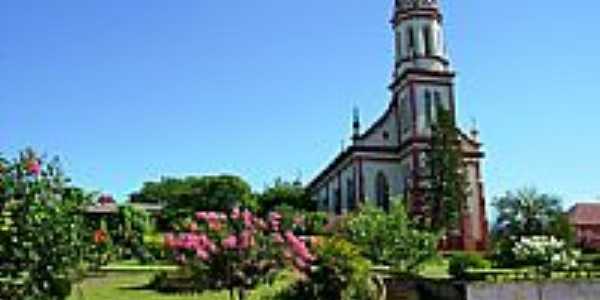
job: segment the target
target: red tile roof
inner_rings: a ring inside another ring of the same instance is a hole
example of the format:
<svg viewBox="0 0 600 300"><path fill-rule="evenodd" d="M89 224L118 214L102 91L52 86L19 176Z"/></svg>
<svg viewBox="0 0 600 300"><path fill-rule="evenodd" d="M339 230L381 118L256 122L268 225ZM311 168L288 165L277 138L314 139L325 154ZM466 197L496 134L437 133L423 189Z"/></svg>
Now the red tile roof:
<svg viewBox="0 0 600 300"><path fill-rule="evenodd" d="M569 212L569 219L571 224L576 225L600 225L600 203L577 203Z"/></svg>

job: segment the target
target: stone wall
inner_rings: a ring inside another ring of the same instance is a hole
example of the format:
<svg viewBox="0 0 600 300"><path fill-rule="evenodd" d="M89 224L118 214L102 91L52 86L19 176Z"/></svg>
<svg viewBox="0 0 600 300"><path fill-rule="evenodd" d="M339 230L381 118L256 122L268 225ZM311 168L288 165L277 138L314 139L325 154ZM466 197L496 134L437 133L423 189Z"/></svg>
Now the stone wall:
<svg viewBox="0 0 600 300"><path fill-rule="evenodd" d="M600 300L600 281L582 280L556 280L541 282L483 283L459 283L448 281L433 281L421 280L417 281L393 279L386 280L387 289L386 300L572 300Z"/></svg>

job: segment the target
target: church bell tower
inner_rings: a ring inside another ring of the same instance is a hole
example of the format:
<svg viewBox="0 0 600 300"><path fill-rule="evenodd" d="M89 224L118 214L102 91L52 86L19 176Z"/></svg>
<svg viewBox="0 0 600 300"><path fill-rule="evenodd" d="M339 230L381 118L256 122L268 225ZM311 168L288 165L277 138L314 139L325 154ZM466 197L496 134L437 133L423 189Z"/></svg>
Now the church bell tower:
<svg viewBox="0 0 600 300"><path fill-rule="evenodd" d="M423 213L423 196L427 183L424 175L425 163L425 155L431 135L431 127L436 120L438 107L442 107L449 111L455 117L454 82L454 73L451 69L444 39L443 26L443 18L439 2L435 0L395 0L393 15L391 22L395 35L395 60L390 88L393 96L393 100L399 109L398 123L402 162L405 175L405 195L409 202L409 207L413 214L419 215Z"/></svg>

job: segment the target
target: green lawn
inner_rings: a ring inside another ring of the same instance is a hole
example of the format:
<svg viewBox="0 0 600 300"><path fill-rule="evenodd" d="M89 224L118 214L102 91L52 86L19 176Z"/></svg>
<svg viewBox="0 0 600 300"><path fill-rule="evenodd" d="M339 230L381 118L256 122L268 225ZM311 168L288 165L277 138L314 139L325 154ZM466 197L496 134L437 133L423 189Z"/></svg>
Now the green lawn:
<svg viewBox="0 0 600 300"><path fill-rule="evenodd" d="M85 280L80 286L74 286L72 295L67 300L193 300L229 300L227 291L219 292L208 292L201 294L163 294L144 288L153 277L155 273L149 272L112 272L106 273L101 277L92 277ZM272 286L261 286L251 293L249 299L252 300L258 300L267 295L271 295L282 289L293 281L291 273L284 272L281 278Z"/></svg>
<svg viewBox="0 0 600 300"><path fill-rule="evenodd" d="M207 293L200 295L170 295L162 294L143 288L153 277L153 273L107 273L106 276L89 278L84 281L79 288L75 285L72 296L67 300L193 300L228 300L227 293Z"/></svg>

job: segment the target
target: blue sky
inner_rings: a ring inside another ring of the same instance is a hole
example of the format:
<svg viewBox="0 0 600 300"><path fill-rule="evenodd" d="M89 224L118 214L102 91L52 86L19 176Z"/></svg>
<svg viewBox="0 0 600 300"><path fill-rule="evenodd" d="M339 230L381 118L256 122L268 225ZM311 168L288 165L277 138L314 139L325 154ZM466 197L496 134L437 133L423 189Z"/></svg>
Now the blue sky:
<svg viewBox="0 0 600 300"><path fill-rule="evenodd" d="M278 177L311 179L340 149L341 140L348 137L352 107L358 104L365 124L377 118L390 99L386 87L390 80L393 42L389 21L392 1L327 1L317 0L295 1L268 0L254 1L164 1L160 0L45 1L3 1L0 8L0 152L10 157L29 145L49 155L59 155L76 184L122 197L139 188L144 181L157 179L162 175L178 176L194 174L232 173L242 175L258 190ZM463 1L444 1L447 38L454 68L458 71L457 94L460 121L465 127L476 117L487 153L485 172L488 200L509 189L532 185L570 201L592 199L600 195L600 142L598 137L600 41L597 37L599 3L592 1L579 2L577 13L541 0Z"/></svg>

